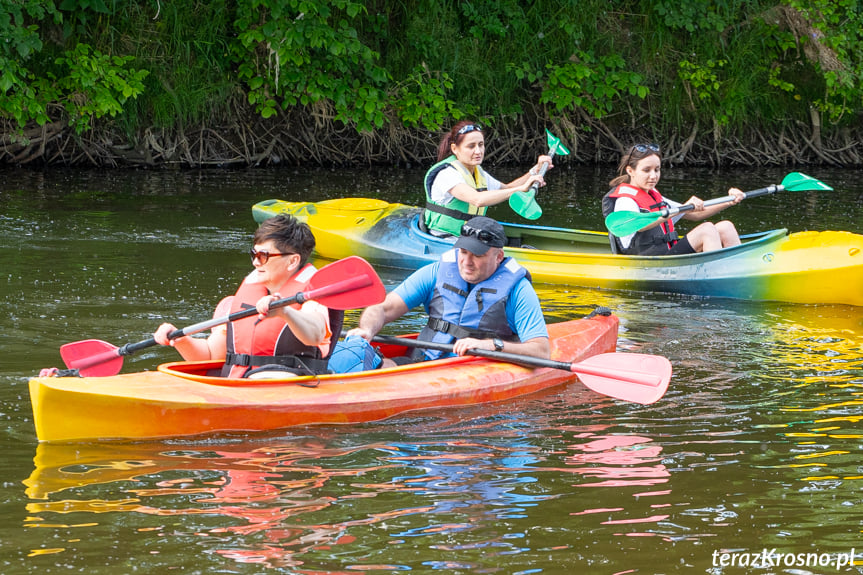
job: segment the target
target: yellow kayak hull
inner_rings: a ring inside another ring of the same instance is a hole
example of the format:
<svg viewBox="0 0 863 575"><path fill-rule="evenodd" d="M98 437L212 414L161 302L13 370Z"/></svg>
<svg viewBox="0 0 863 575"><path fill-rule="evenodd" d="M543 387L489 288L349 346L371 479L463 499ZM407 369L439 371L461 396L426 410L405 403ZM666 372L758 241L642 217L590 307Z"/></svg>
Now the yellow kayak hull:
<svg viewBox="0 0 863 575"><path fill-rule="evenodd" d="M756 300L771 300L802 303L863 305L863 235L840 231L789 233L781 229L746 236L742 245L707 253L676 256L632 256L612 254L607 233L560 228L504 223L510 245L505 250L530 271L534 282L552 284ZM313 203L267 200L253 206L253 216L259 222L278 213L290 213L309 224L317 240L317 253L321 258L334 260L353 255L361 256L375 265L403 269L416 269L437 259L441 253L451 248L454 240L434 237L421 231L417 225L420 208L366 198L344 198Z"/></svg>

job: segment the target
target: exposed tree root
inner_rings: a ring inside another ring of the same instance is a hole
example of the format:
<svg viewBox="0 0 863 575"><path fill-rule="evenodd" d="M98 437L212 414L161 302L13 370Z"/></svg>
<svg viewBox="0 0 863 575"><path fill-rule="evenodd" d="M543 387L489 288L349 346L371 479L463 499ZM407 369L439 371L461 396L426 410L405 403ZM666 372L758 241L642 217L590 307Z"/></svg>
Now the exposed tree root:
<svg viewBox="0 0 863 575"><path fill-rule="evenodd" d="M296 111L276 119L238 118L225 125L168 130L151 127L132 139L106 123L99 123L91 130L77 136L62 120L26 129L18 136L13 125L0 126L0 163L109 167L181 167L287 165L318 166L392 165L425 166L433 163L440 134L397 127L392 122L377 132L358 134L353 127L336 122L323 105L312 110ZM693 124L685 134L671 133L661 142L666 160L673 164L707 166L830 165L840 167L863 166L863 129L828 129L814 112L809 121L783 125L770 135L753 129L743 134L728 134L718 129L704 130ZM649 118L632 123L643 128L618 131L585 114L545 123L543 111L535 109L534 113L498 122L486 129L489 165L524 164L547 150L544 128L551 130L572 152L566 161L580 163L616 163L630 143L657 140L649 131Z"/></svg>

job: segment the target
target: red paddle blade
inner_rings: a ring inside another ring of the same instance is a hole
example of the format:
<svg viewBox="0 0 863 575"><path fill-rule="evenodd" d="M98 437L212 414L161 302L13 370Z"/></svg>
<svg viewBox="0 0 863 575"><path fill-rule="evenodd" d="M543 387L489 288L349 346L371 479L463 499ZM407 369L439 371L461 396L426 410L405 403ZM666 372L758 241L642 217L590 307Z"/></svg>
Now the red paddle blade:
<svg viewBox="0 0 863 575"><path fill-rule="evenodd" d="M326 265L316 272L309 282L309 289L303 295L305 299L313 299L326 306L333 309L344 310L361 308L382 302L386 296L386 291L380 279L370 264L362 258L357 256L351 256Z"/></svg>
<svg viewBox="0 0 863 575"><path fill-rule="evenodd" d="M606 353L593 356L581 362L572 364L571 369L579 378L586 387L603 394L623 400L643 404L649 404L658 400L665 394L671 378L672 368L670 361L663 356L633 353Z"/></svg>
<svg viewBox="0 0 863 575"><path fill-rule="evenodd" d="M64 344L60 348L61 357L69 369L78 369L80 375L87 377L99 377L115 375L121 370L123 363L123 357L118 353L119 348L105 341L91 339Z"/></svg>

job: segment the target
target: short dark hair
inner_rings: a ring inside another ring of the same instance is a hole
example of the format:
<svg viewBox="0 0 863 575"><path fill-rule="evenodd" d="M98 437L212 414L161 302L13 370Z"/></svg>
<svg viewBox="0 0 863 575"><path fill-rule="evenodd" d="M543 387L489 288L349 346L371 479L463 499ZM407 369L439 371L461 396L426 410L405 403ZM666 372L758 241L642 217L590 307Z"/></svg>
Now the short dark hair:
<svg viewBox="0 0 863 575"><path fill-rule="evenodd" d="M260 244L271 240L280 252L295 252L301 256L300 267L306 264L316 244L315 238L307 224L298 220L289 214L279 214L265 220L256 230L253 237L253 244Z"/></svg>

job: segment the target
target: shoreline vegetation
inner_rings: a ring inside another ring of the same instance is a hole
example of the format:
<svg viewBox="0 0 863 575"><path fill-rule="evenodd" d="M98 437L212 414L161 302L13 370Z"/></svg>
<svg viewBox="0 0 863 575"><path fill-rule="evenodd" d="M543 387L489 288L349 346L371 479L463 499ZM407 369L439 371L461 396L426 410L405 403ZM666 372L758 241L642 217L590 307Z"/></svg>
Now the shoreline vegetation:
<svg viewBox="0 0 863 575"><path fill-rule="evenodd" d="M458 118L477 119L491 142L488 164L515 164L544 151L546 127L571 150L568 163L615 163L630 142L658 142L668 163L706 166L829 165L838 167L863 165L863 9L853 0L663 0L641 1L567 0L524 2L516 0L437 1L263 0L220 1L0 0L0 111L0 164L37 166L180 167L284 165L331 166L392 165L421 166L433 163L439 137Z"/></svg>

